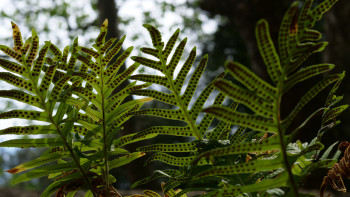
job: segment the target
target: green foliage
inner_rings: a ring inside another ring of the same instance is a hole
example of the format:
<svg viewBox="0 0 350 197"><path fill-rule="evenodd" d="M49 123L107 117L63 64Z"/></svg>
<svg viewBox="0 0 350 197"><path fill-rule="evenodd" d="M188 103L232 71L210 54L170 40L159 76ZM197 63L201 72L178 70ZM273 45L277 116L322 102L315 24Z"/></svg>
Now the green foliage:
<svg viewBox="0 0 350 197"><path fill-rule="evenodd" d="M22 102L32 106L33 110L13 110L0 114L1 119L19 118L39 121L45 124L32 123L26 126L9 127L0 131L2 135L13 134L21 136L34 135L39 137L10 140L0 143L0 147L46 147L46 151L39 157L10 169L9 173L25 172L13 181L17 183L45 176L54 181L41 195L48 196L57 191L57 196L74 196L77 189L89 189L85 196L119 196L112 184L117 180L109 173L110 169L122 166L150 152L156 152L149 156L145 165L157 161L173 166L173 169L155 171L153 175L133 183L134 187L164 176L169 180L161 186L166 196L186 196L187 192L196 190L208 192L204 196L299 196L298 189L306 175L319 167L330 167L336 162L339 152L329 159L329 155L334 144L318 157L319 151L323 149L320 139L325 132L340 122L335 119L348 105L333 106L343 98L335 94L345 74L329 75L314 85L285 117L281 116L283 96L295 85L332 69L335 65L329 64L305 65L305 60L314 53L322 51L328 43L320 42L321 34L311 28L336 1L326 0L312 9L312 0L307 0L299 14L297 2L292 5L283 18L276 47L270 35L267 20L261 19L256 26L257 43L271 81L265 81L240 63L230 61L226 63L226 70L202 90L197 90L199 97L194 96L208 60L207 54L196 63L196 47L192 49L176 75L175 69L179 66L185 49L187 37L175 47L180 32L178 28L166 43L157 29L149 24L144 25L150 35L153 46L139 49L149 57L134 56L130 58L136 62L123 71L118 72L134 48L130 47L118 56L125 38L105 40L108 22L104 22L92 48L79 46L77 37L71 45L61 50L49 41L40 48L38 34L33 30L32 37L23 42L18 26L12 23L14 44L13 48L1 45L0 50L13 59L0 59L0 65L9 72L0 72L0 79L18 88L14 90L0 90L0 96ZM145 130L116 138L117 134L123 129L123 125L131 116L150 116L179 121L178 126L153 126ZM303 109L312 99L333 83L334 85L323 107L311 114L305 121L294 128L292 124ZM122 148L128 144L152 138L159 135L186 137L186 142L169 144L163 143L139 147L134 153ZM312 118L322 114L321 130L310 143L302 143L294 138ZM140 109L142 104L153 99L171 105L172 109ZM132 74L140 65L156 70L158 74ZM144 82L141 86L134 81L114 94L114 89L128 79ZM146 98L125 101L128 95L138 95ZM147 88L152 84L163 86L161 90ZM147 189L143 194L150 196L159 195ZM211 106L203 109L207 102L212 102ZM234 84L228 77L235 78ZM192 66L195 70L190 74Z"/></svg>
<svg viewBox="0 0 350 197"><path fill-rule="evenodd" d="M282 189L279 195L299 196L298 187L302 184L303 178L313 170L320 167L330 167L336 162L335 158L328 160L329 148L319 160L311 162L317 151L324 149L319 140L324 132L337 124L335 117L349 106L331 107L342 98L334 95L345 73L328 76L313 86L300 100L289 114L285 117L281 117L281 111L283 95L295 85L316 75L321 74L332 69L335 65L329 64L322 64L300 67L311 54L322 51L328 43L318 41L321 37L321 33L311 29L327 10L333 5L336 1L325 1L311 10L312 1L306 1L300 13L298 11L298 2L294 3L283 18L279 34L277 51L270 35L267 21L263 19L256 24L256 36L259 49L271 80L272 84L265 81L238 62L226 62L226 71L237 80L239 84L223 79L224 74L213 81L200 95L189 111L188 100L197 85L192 78L199 78L202 69L201 62L194 72L183 95L180 94L181 88L176 89L177 79L173 79L173 72L174 68L172 61L183 47L183 41L179 44L171 61L167 63L168 46L173 46L172 36L164 49L160 34L153 27L145 26L150 33L155 53L159 61L138 57L133 58L136 62L161 71L167 79L158 84L166 87L173 93L165 95L155 91L139 90L133 94L147 96L179 107L168 114L173 113L181 120L186 122L188 126L175 128L171 131L168 127L153 127L127 138L133 142L136 137L143 139L159 134L189 136L195 136L186 144L174 144L168 145L162 144L139 148L139 150L158 152L149 157L149 161L158 160L170 165L182 167L176 171L157 173L155 175L135 183L134 186L152 180L156 177L165 177L170 178L165 186L165 193L168 189L177 188L183 188L187 192L191 190L206 190L211 191L205 196L271 195L276 188ZM294 130L290 129L290 125L307 104L318 94L332 83L336 84L330 92L325 106L319 109ZM299 141L295 142L294 136L305 126L310 119L319 114L323 114L321 130L318 135L312 142L301 145ZM200 110L195 111L203 106L214 86L220 92L212 106L202 110L207 113L202 120L197 120ZM166 118L174 118L174 116L166 115L157 109L150 109L135 113L139 115L150 115ZM210 124L214 117L222 120L214 129L208 130ZM165 152L188 152L189 157L178 157ZM222 103L225 97L235 101L231 106L225 107ZM132 77L142 81L154 77L149 75L140 75ZM237 111L237 103L251 110ZM234 134L230 135L231 125L239 126ZM184 77L185 73L180 72L177 77ZM184 135L182 131L192 134Z"/></svg>
<svg viewBox="0 0 350 197"><path fill-rule="evenodd" d="M43 176L47 176L55 181L43 192L42 196L49 196L58 189L58 194L63 191L67 192L84 187L89 188L95 197L99 194L108 196L113 194L111 183L116 180L109 174L109 170L126 164L144 155L142 152L130 153L126 150L113 147L113 141L116 135L120 130L123 123L130 118L129 111L136 111L143 103L151 99L141 99L128 102L122 102L130 92L150 85L137 85L133 83L126 87L116 94L112 96L112 90L125 80L139 66L135 63L122 73L117 74L118 70L130 54L132 47L128 48L116 60L112 61L121 48L125 37L117 42L114 38L106 42L104 38L106 34L108 22L106 20L101 28L101 33L97 38L93 49L78 46L78 42L75 38L73 45L65 48L63 52L48 41L39 51L39 38L34 30L32 36L23 44L20 31L13 22L14 49L4 46L0 46L1 50L16 61L1 59L1 66L8 71L1 73L1 79L21 89L19 90L2 90L0 96L13 99L35 107L37 110L13 110L0 114L1 119L17 118L41 121L45 124L5 128L0 134L33 135L38 135L40 138L30 138L10 140L0 143L0 147L19 147L23 148L38 147L49 147L40 157L17 166L7 171L13 173L26 172L15 179L14 184ZM110 160L113 155L114 160ZM74 189L70 189L74 185Z"/></svg>

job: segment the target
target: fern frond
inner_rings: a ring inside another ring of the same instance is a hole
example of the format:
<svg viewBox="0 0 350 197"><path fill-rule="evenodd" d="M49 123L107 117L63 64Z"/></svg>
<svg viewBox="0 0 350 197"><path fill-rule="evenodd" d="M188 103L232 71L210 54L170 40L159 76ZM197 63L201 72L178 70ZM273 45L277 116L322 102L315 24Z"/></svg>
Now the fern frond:
<svg viewBox="0 0 350 197"><path fill-rule="evenodd" d="M306 162L306 154L324 148L319 142L312 144L296 153L291 154L286 147L291 143L296 132L292 132L291 136L286 136L287 130L299 112L320 92L331 84L336 83L335 88L331 94L335 91L344 74L332 75L327 77L312 87L301 99L285 119L281 120L280 113L282 96L295 85L311 77L330 70L335 66L330 64L321 64L310 66L300 69L300 65L313 53L322 51L327 43L323 42L316 42L320 37L312 28L316 19L311 16L314 11L318 9L317 20L335 2L325 0L322 7L311 8L312 0L306 2L299 17L298 10L298 2L292 5L283 18L278 38L279 54L276 50L275 46L270 36L267 21L263 19L258 22L256 28L256 34L258 46L269 75L274 84L273 86L264 81L239 63L229 61L226 65L227 71L246 88L241 87L224 80L216 81L215 85L220 91L233 100L239 102L252 110L253 114L238 112L219 105L215 105L203 110L228 123L239 125L239 130L232 136L230 145L206 151L202 153L195 159L194 163L203 157L218 158L236 154L247 154L250 158L244 164L222 165L197 173L198 178L222 176L229 174L247 174L259 171L274 171L280 168L284 170L284 178L281 182L271 179L264 178L261 182L230 189L222 189L222 191L215 191L207 194L226 194L263 191L271 188L287 185L293 186L288 192L294 196L298 196L296 180L301 180L304 175L297 173L298 163L304 163L299 166L304 173L313 170L313 164ZM274 133L273 137L266 136L257 142L245 143L238 143L240 137L249 138L254 132L242 134L246 127L261 132ZM345 105L330 109L322 108L314 113L307 120L326 111L323 115L323 122L327 122L348 107ZM325 160L318 162L320 166L328 164ZM264 158L263 154L276 157L271 159ZM332 94L327 100L327 104L331 103L330 98L336 99ZM254 169L255 162L262 170ZM299 130L307 123L303 123L297 130ZM257 184L262 185L259 190ZM313 41L305 43L306 40ZM243 188L253 188L247 190Z"/></svg>
<svg viewBox="0 0 350 197"><path fill-rule="evenodd" d="M101 28L101 32L92 48L78 46L76 42L74 44L74 49L72 57L81 62L81 66L73 71L70 66L70 62L63 62L62 70L71 74L68 80L72 81L72 85L66 89L65 94L77 96L79 98L66 98L61 100L69 105L74 106L78 112L73 120L72 129L76 128L77 124L82 125L85 131L78 131L81 136L76 136L76 141L73 146L77 148L81 145L95 148L88 151L81 150L79 155L90 162L87 172L93 172L98 174L102 179L101 184L109 188L112 181L109 177L109 170L126 164L144 155L142 152L132 153L123 156L119 156L113 160L109 161L110 156L118 154L113 152L114 148L119 148L114 146L115 135L121 130L122 124L130 118L130 111L136 111L141 107L143 103L148 102L149 98L133 100L123 103L125 98L129 95L131 90L138 90L150 85L149 83L138 85L132 83L120 90L121 91L113 94L113 90L117 87L124 81L138 68L139 64L134 64L124 71L118 74L118 70L129 56L134 47L129 47L117 58L117 54L121 49L125 36L118 41L115 38L105 42L105 38L108 27L108 23L106 19ZM91 166L99 166L99 171L94 170ZM59 84L62 79L54 83ZM113 192L109 189L105 192ZM73 130L70 132L77 132Z"/></svg>
<svg viewBox="0 0 350 197"><path fill-rule="evenodd" d="M180 108L176 110L160 109L147 109L136 112L132 112L131 115L146 115L157 116L162 118L178 120L186 122L188 125L184 127L175 127L169 130L170 127L156 127L148 129L132 136L128 136L124 138L124 142L115 142L119 145L125 145L129 143L137 141L137 138L147 139L156 135L161 134L184 136L194 136L198 139L202 139L204 132L199 132L200 126L196 124L196 120L203 105L213 90L213 83L204 90L200 98L196 102L195 106L189 109L189 103L197 86L199 79L203 72L207 61L207 56L203 57L198 66L194 72L184 93L181 95L181 87L195 59L195 47L191 52L180 72L174 80L175 73L174 72L184 51L187 39L182 40L176 48L174 53L168 63L167 61L170 53L174 47L179 33L178 29L171 37L164 48L161 35L157 29L150 25L145 25L151 36L154 48L142 49L148 53L157 58L157 60L153 60L143 57L132 57L133 60L141 64L160 71L164 74L164 76L141 74L131 76L132 79L161 85L169 89L172 92L168 94L154 90L137 90L132 92L132 94L143 96L147 96ZM218 77L223 78L224 74L223 74Z"/></svg>
<svg viewBox="0 0 350 197"><path fill-rule="evenodd" d="M49 125L41 126L33 125L22 127L12 127L2 130L0 134L15 134L19 135L36 134L45 134L41 139L22 139L10 140L0 143L1 147L20 147L24 148L35 147L62 147L58 149L52 149L53 154L44 154L37 159L16 167L8 172L16 173L40 166L47 163L56 161L64 157L72 157L72 169L77 170L72 179L67 177L55 182L47 188L43 195L50 195L56 188L75 180L79 179L83 186L88 186L95 196L95 191L89 173L93 172L92 166L98 166L98 160L103 159L105 164L104 171L108 178L108 160L110 155L120 154L120 151L112 151L113 138L120 129L121 124L131 117L127 114L133 110L138 110L144 102L150 99L140 99L125 104L121 103L131 90L140 89L150 84L138 86L134 83L123 90L116 102L110 98L116 99L111 95L113 88L123 82L137 68L138 64L133 65L123 73L117 75L118 68L122 65L131 52L132 47L126 50L115 62L111 62L114 57L120 49L125 38L118 42L108 41L105 46L103 32L107 31L107 21L101 29L101 34L96 43L95 49L79 46L76 38L71 48L72 53L69 57L69 47L65 47L63 51L48 41L39 51L39 38L36 32L32 30L32 37L23 44L18 27L13 22L13 30L15 46L13 50L6 46L0 46L0 49L18 62L0 59L0 66L9 72L0 72L0 79L21 89L22 90L0 90L0 96L13 99L35 107L40 110L14 110L6 112L0 114L0 119L18 118L43 121ZM111 167L116 167L128 163L145 154L140 154L136 157L131 156L121 157L111 162ZM26 180L45 175L43 171L39 168L22 176ZM46 167L50 169L57 169L49 175L68 170L57 163ZM81 61L82 65L74 72L76 61ZM106 178L106 186L113 182ZM47 134L55 134L54 138L48 136ZM76 95L80 98L71 97L72 94ZM40 81L42 70L44 74ZM87 82L84 86L83 80ZM58 106L57 111L54 106Z"/></svg>

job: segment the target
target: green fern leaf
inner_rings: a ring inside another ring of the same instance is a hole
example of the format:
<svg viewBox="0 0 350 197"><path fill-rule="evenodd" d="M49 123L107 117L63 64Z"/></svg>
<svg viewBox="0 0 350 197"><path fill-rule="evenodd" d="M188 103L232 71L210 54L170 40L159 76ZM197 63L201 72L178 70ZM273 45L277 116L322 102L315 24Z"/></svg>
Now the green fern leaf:
<svg viewBox="0 0 350 197"><path fill-rule="evenodd" d="M4 112L0 114L0 119L4 119L17 118L33 120L44 121L48 122L50 121L48 116L45 112L41 112L29 110L11 110L13 111Z"/></svg>
<svg viewBox="0 0 350 197"><path fill-rule="evenodd" d="M181 68L181 69L177 76L175 80L175 84L177 85L177 89L175 89L179 92L181 91L181 87L182 88L187 75L191 68L195 60L196 56L196 47L194 47L190 53L184 64Z"/></svg>
<svg viewBox="0 0 350 197"><path fill-rule="evenodd" d="M257 142L244 143L240 144L235 144L231 146L219 148L216 148L202 153L193 160L193 163L195 163L201 159L201 158L211 156L222 156L226 155L243 153L256 152L260 152L270 150L276 150L280 149L279 140L277 137L270 137L272 138L265 139L261 141Z"/></svg>
<svg viewBox="0 0 350 197"><path fill-rule="evenodd" d="M74 69L74 64L75 66L77 59L73 56L75 55L72 55L69 60L67 65L67 69L70 70ZM72 54L78 53L77 52L78 42L78 38L74 39L72 47Z"/></svg>
<svg viewBox="0 0 350 197"><path fill-rule="evenodd" d="M330 76L321 81L315 85L301 98L299 102L293 110L286 119L283 120L283 123L285 127L289 126L290 125L292 121L306 104L322 90L328 86L341 78L343 78L344 72L343 74L333 75Z"/></svg>
<svg viewBox="0 0 350 197"><path fill-rule="evenodd" d="M12 72L22 75L25 73L25 68L22 66L14 62L0 58L0 66L5 69L11 72Z"/></svg>
<svg viewBox="0 0 350 197"><path fill-rule="evenodd" d="M0 72L0 80L4 81L19 88L28 90L29 91L33 91L32 83L31 82L27 80L12 74L7 72Z"/></svg>
<svg viewBox="0 0 350 197"><path fill-rule="evenodd" d="M49 175L49 174L56 173L64 171L70 171L76 169L76 165L72 162L68 162L70 163L65 163L50 165L48 166L46 165L38 167L33 170L30 171L17 177L10 183L15 184L16 184L27 181L37 178Z"/></svg>
<svg viewBox="0 0 350 197"><path fill-rule="evenodd" d="M16 90L0 90L0 97L8 98L22 102L37 107L41 107L40 103L40 99L37 97L26 93L22 91Z"/></svg>
<svg viewBox="0 0 350 197"><path fill-rule="evenodd" d="M140 47L140 51L146 54L148 54L154 56L154 57L159 58L159 51L160 50L151 48L145 47L141 48Z"/></svg>
<svg viewBox="0 0 350 197"><path fill-rule="evenodd" d="M46 95L48 91L54 75L57 67L53 65L54 66L50 66L46 72L40 85L38 90L39 90L42 96L45 97L46 97Z"/></svg>
<svg viewBox="0 0 350 197"><path fill-rule="evenodd" d="M66 157L70 155L68 154L56 153L52 153L50 154L41 156L41 157L35 159L19 165L11 169L6 171L12 174L18 173L30 169L46 164L57 160Z"/></svg>
<svg viewBox="0 0 350 197"><path fill-rule="evenodd" d="M179 35L180 29L177 29L170 38L167 43L164 49L162 55L167 58L168 58L168 57L172 50L175 45L177 39Z"/></svg>
<svg viewBox="0 0 350 197"><path fill-rule="evenodd" d="M295 61L293 57L292 57L294 61L289 64L286 66L286 70L288 73L293 71L299 67L310 55L314 53L323 51L326 46L329 43L325 42L323 42L315 44L308 48L308 50L302 53L302 55L298 57L297 58Z"/></svg>
<svg viewBox="0 0 350 197"><path fill-rule="evenodd" d="M36 30L32 30L32 40L29 51L28 56L27 54L26 61L27 65L31 66L34 60L37 55L37 54L39 47L39 38L36 32L34 31Z"/></svg>
<svg viewBox="0 0 350 197"><path fill-rule="evenodd" d="M31 73L36 83L37 83L38 79L39 79L40 73L42 69L43 64L44 66L45 57L48 51L49 47L51 44L50 42L46 42L44 46L40 49L38 57L34 63L34 65Z"/></svg>
<svg viewBox="0 0 350 197"><path fill-rule="evenodd" d="M46 134L55 134L56 132L55 128L51 125L47 126L39 125L35 125L31 126L26 126L22 127L22 126L9 127L5 129L0 130L0 135L5 135L9 134L22 135L27 134L27 135Z"/></svg>
<svg viewBox="0 0 350 197"><path fill-rule="evenodd" d="M182 101L183 99L183 104L184 106L188 106L191 99L194 93L195 89L195 87L197 87L199 80L205 68L206 64L208 60L208 56L206 54L201 60L198 66L194 72L184 93L181 97Z"/></svg>
<svg viewBox="0 0 350 197"><path fill-rule="evenodd" d="M159 135L164 135L181 136L185 136L189 137L194 135L191 131L190 127L180 127L164 126L162 127L152 127L135 134L132 134L124 136L115 141L114 144L117 147L121 147L131 143L146 139L149 139L155 137Z"/></svg>
<svg viewBox="0 0 350 197"><path fill-rule="evenodd" d="M136 62L141 63L139 64L147 66L156 70L162 71L164 69L160 66L162 66L162 63L159 61L149 60L151 59L140 57L134 57L136 56L130 58Z"/></svg>
<svg viewBox="0 0 350 197"><path fill-rule="evenodd" d="M153 46L158 49L159 48L160 50L160 48L162 49L164 45L164 43L163 43L161 38L161 34L157 29L150 25L146 24L142 25L149 31L152 41Z"/></svg>
<svg viewBox="0 0 350 197"><path fill-rule="evenodd" d="M103 74L107 76L107 81L111 80L111 77L115 75L118 71L119 69L125 61L129 56L130 55L132 50L133 50L133 47L130 47L126 49L121 56L119 56L115 62L109 66L107 68L104 72L105 73Z"/></svg>
<svg viewBox="0 0 350 197"><path fill-rule="evenodd" d="M40 147L52 147L64 145L64 143L62 139L60 138L40 138L38 139L20 139L8 140L0 143L0 147L17 147L21 148Z"/></svg>
<svg viewBox="0 0 350 197"><path fill-rule="evenodd" d="M139 64L138 65L137 63L132 65L123 72L118 75L112 80L108 81L106 85L110 87L115 87L119 86L122 82L126 80L129 76L130 75L138 68ZM107 93L111 94L111 91L112 90L108 89Z"/></svg>
<svg viewBox="0 0 350 197"><path fill-rule="evenodd" d="M229 135L231 130L231 125L233 125L224 121L220 121L218 125L215 127L213 131L209 132L208 132L206 137L210 140L225 140L229 139ZM231 110L236 110L238 106L239 103L235 102L233 102L230 107ZM208 129L207 127L206 129ZM215 105L215 102L214 103Z"/></svg>
<svg viewBox="0 0 350 197"><path fill-rule="evenodd" d="M217 106L211 106L203 111L209 113L213 114L219 118L228 122L231 122L232 124L236 124L248 127L254 129L267 132L276 133L278 130L276 126L275 127L275 123L276 122L271 119L259 116L246 114L246 113L235 112L235 111L224 108Z"/></svg>
<svg viewBox="0 0 350 197"><path fill-rule="evenodd" d="M244 85L250 90L254 92L259 96L265 99L270 101L274 100L274 98L276 94L276 88L272 86L260 78L252 72L249 69L237 62L233 62L229 61L225 65L229 73L235 77L235 79L236 79Z"/></svg>
<svg viewBox="0 0 350 197"><path fill-rule="evenodd" d="M176 101L175 95L172 94L168 94L164 93L154 90L138 90L131 92L136 95L143 96L151 97L158 100L172 105L176 105L177 102Z"/></svg>
<svg viewBox="0 0 350 197"><path fill-rule="evenodd" d="M334 68L334 65L330 64L318 64L320 65L316 65L305 68L300 70L294 74L289 77L288 78L285 83L284 93L285 92L286 92L292 87L296 84L307 79L311 77L322 73L330 70Z"/></svg>
<svg viewBox="0 0 350 197"><path fill-rule="evenodd" d="M336 117L350 106L348 105L342 105L337 107L336 107L329 110L323 115L322 120L323 124L327 123L328 121L335 120Z"/></svg>
<svg viewBox="0 0 350 197"><path fill-rule="evenodd" d="M184 157L177 157L164 153L156 153L149 157L145 163L145 165L146 165L151 162L157 160L161 161L164 163L174 166L188 166L195 157L194 156ZM196 164L201 165L199 164L204 164L207 162L203 161L200 161Z"/></svg>
<svg viewBox="0 0 350 197"><path fill-rule="evenodd" d="M110 161L109 164L109 168L111 169L119 167L129 163L136 159L145 155L145 153L141 152L136 152L123 156L120 157Z"/></svg>
<svg viewBox="0 0 350 197"><path fill-rule="evenodd" d="M103 58L102 63L105 64L109 63L112 58L119 52L126 37L127 36L123 36L113 47L114 48L111 48Z"/></svg>
<svg viewBox="0 0 350 197"><path fill-rule="evenodd" d="M328 107L329 107L335 104L341 100L342 98L341 96L339 97L336 96L335 93L339 87L345 76L345 75L344 73L334 85L329 93L329 94L327 98L325 106Z"/></svg>
<svg viewBox="0 0 350 197"><path fill-rule="evenodd" d="M281 158L276 157L278 158L272 159L265 159L254 161L248 162L243 164L239 164L227 166L219 166L205 171L197 175L196 174L196 178L201 178L209 176L230 175L239 174L254 173L258 171L267 171L272 170L283 167Z"/></svg>
<svg viewBox="0 0 350 197"><path fill-rule="evenodd" d="M63 54L59 48L53 44L52 43L49 47L50 50L53 54L55 58L55 60L60 61L61 61L62 57L62 53Z"/></svg>
<svg viewBox="0 0 350 197"><path fill-rule="evenodd" d="M184 50L187 40L187 38L186 38L181 41L181 42L177 47L170 61L167 65L166 68L167 72L172 73L174 73L174 71L179 62ZM168 53L169 54L170 47L173 44L171 43L175 43L175 41L171 40L173 38L170 38L169 42L168 40L169 45L166 46L169 46L168 48L167 47L163 52L163 54L166 58ZM169 50L167 50L167 49L169 48ZM176 35L176 32L175 33Z"/></svg>
<svg viewBox="0 0 350 197"><path fill-rule="evenodd" d="M137 149L138 151L147 152L186 152L196 151L197 150L195 142L191 142L189 143L185 143L167 144L158 144L146 146L138 148Z"/></svg>
<svg viewBox="0 0 350 197"><path fill-rule="evenodd" d="M105 43L100 49L101 54L102 53L105 53L113 44L118 39L116 38L112 38L110 39L106 42Z"/></svg>
<svg viewBox="0 0 350 197"><path fill-rule="evenodd" d="M21 33L18 27L15 23L11 21L12 28L13 32L14 48L14 50L18 52L22 49L23 45L23 43Z"/></svg>
<svg viewBox="0 0 350 197"><path fill-rule="evenodd" d="M278 42L280 58L282 66L283 67L289 63L288 52L289 47L290 43L289 41L292 34L295 34L296 28L296 23L295 19L297 16L297 10L298 2L296 2L292 4L292 5L286 12L282 20L280 27L278 38Z"/></svg>
<svg viewBox="0 0 350 197"><path fill-rule="evenodd" d="M145 82L158 84L168 88L169 88L170 90L171 86L168 81L166 77L151 75L139 74L137 75L133 75L129 78L131 79Z"/></svg>
<svg viewBox="0 0 350 197"><path fill-rule="evenodd" d="M246 128L247 127L241 126L240 126L230 138L229 141L230 139L231 144L237 144L238 142L239 137L242 135Z"/></svg>
<svg viewBox="0 0 350 197"><path fill-rule="evenodd" d="M156 116L160 117L165 118L176 120L184 121L186 120L184 115L182 114L180 110L176 110L158 109L144 109L146 110L136 111L138 112L133 112L132 115L149 115Z"/></svg>
<svg viewBox="0 0 350 197"><path fill-rule="evenodd" d="M276 85L279 80L277 78L281 76L282 70L280 61L271 38L270 36L268 24L266 20L261 20L257 23L256 28L256 35L258 47L265 64L267 66L267 70L270 76L270 77Z"/></svg>
<svg viewBox="0 0 350 197"><path fill-rule="evenodd" d="M257 114L272 118L274 113L273 114L274 107L271 103L267 102L253 93L237 86L228 81L224 80L220 80L215 83L216 88L229 97L245 105L251 109Z"/></svg>
<svg viewBox="0 0 350 197"><path fill-rule="evenodd" d="M240 187L231 187L227 189L222 189L208 193L204 196L216 196L235 195L239 195L245 193L260 191L265 191L268 189L272 188L276 188L286 186L288 181L288 177L287 173L282 173L281 175L277 177L278 178L264 180L260 182L250 185L248 185Z"/></svg>
<svg viewBox="0 0 350 197"><path fill-rule="evenodd" d="M198 98L195 102L189 113L191 114L194 119L198 116L202 109L204 105L205 101L207 101L212 92L213 92L214 88L215 81L222 79L225 77L226 73L222 72L224 73L219 74L201 93ZM214 104L221 104L223 101L224 97L222 94L215 99Z"/></svg>

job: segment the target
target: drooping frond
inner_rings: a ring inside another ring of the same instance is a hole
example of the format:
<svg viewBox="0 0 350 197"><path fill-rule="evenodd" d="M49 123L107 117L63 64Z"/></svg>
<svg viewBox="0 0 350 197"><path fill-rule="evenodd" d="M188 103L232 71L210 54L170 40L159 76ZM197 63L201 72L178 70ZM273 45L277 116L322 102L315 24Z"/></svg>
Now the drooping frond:
<svg viewBox="0 0 350 197"><path fill-rule="evenodd" d="M203 111L209 113L226 122L238 125L242 128L247 128L257 131L271 133L271 136L253 143L234 143L226 147L218 148L206 151L198 156L194 161L204 158L215 158L238 154L247 154L247 162L234 165L226 165L214 166L210 169L202 171L195 175L199 178L241 174L248 174L261 171L272 172L282 169L283 173L271 179L263 178L260 183L262 187L257 187L257 182L250 187L246 185L238 188L232 187L209 193L208 196L223 194L232 195L240 193L246 193L263 191L288 185L293 186L284 192L298 196L297 183L306 175L298 173L294 170L299 166L304 173L313 170L313 164L304 161L308 159L305 154L324 148L318 140L312 143L298 151L289 150L288 146L293 142L293 136L302 129L309 119L289 135L286 135L289 127L295 118L313 98L329 85L336 83L335 89L345 74L332 75L327 77L312 87L300 100L286 118L281 119L280 113L282 96L295 85L309 78L330 70L335 66L330 64L320 64L300 68L301 64L313 53L322 51L327 43L323 42L317 42L320 38L315 30L311 30L316 20L320 20L323 13L335 3L327 0L311 10L311 1L306 1L300 15L298 11L298 3L294 3L283 18L279 34L277 51L270 35L267 21L263 19L256 24L256 36L259 50L273 85L266 82L237 62L227 62L226 69L235 79L246 87L241 87L224 80L215 81L215 86L225 95L249 108L254 113L240 113L223 106L211 106ZM323 122L328 122L346 109L347 105L331 108L328 100L325 108L321 108L320 112L324 111ZM324 158L316 163L329 167L333 163ZM318 13L317 19L312 15L317 9ZM310 117L321 113L313 113ZM301 161L305 165L298 165ZM239 136L233 136L236 140ZM281 176L285 177L282 182ZM261 184L268 181L268 184ZM334 89L330 94L334 94ZM331 96L335 100L336 96Z"/></svg>

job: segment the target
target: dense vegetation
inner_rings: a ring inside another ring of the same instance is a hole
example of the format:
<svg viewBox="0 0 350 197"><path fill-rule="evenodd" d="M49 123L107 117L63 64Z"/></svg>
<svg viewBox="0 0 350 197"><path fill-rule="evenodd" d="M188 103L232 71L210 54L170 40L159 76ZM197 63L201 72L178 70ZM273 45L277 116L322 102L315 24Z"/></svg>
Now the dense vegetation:
<svg viewBox="0 0 350 197"><path fill-rule="evenodd" d="M338 124L336 117L349 106L345 105L335 106L343 97L335 95L345 73L329 75L315 84L299 101L290 112L281 112L284 96L294 86L316 75L320 75L332 69L335 65L325 63L314 65L304 64L309 56L324 49L328 43L321 40L322 35L312 28L337 1L327 0L314 7L311 0L307 0L299 12L300 3L294 3L286 13L282 21L276 45L270 35L268 22L263 19L257 23L255 32L258 46L271 81L265 81L238 62L228 61L224 72L200 92L198 99L192 99L209 57L203 57L196 63L196 47L192 49L184 62L180 64L187 41L186 37L176 46L180 31L178 30L165 42L157 29L149 24L144 25L150 34L152 46L139 49L149 57L138 56L130 57L135 63L122 72L117 73L134 48L129 47L119 55L125 36L118 40L114 38L106 40L108 21L104 22L92 48L79 46L77 38L62 50L48 40L40 49L38 34L33 30L31 37L24 41L16 24L12 23L14 47L0 45L0 50L13 59L0 59L0 64L7 72L0 73L0 79L18 88L13 90L0 90L0 96L13 99L33 106L35 110L13 110L0 114L1 119L18 118L40 121L45 124L34 123L26 126L10 127L0 131L3 135L13 134L25 136L34 134L39 137L10 140L0 143L0 147L47 147L46 151L39 157L10 169L9 173L26 172L15 179L17 183L44 176L54 180L41 195L49 196L56 191L56 196L73 196L78 189L89 189L85 196L119 196L118 191L111 184L117 181L110 173L111 169L125 165L142 156L149 155L147 162L160 161L176 168L156 170L151 176L134 183L133 187L163 177L169 179L161 187L167 196L181 196L190 191L205 191L207 196L300 196L299 191L305 177L315 169L323 167L330 168L336 163L340 152L328 157L335 144L319 155L324 147L320 141L324 132ZM119 137L123 130L123 124L133 116L152 116L179 121L181 126L153 126L148 129ZM304 106L323 90L332 85L324 104L302 123L295 127L291 126L298 114L302 113ZM186 137L187 143L163 143L139 147L136 152L130 152L123 146L136 142L152 138L160 135ZM317 135L311 142L302 143L294 137L316 116L321 116L322 121ZM142 104L153 99L171 105L171 109L153 108L143 109ZM157 71L153 74L132 74L141 64ZM112 91L128 78L135 81L116 92ZM128 95L144 96L140 99L126 100ZM153 191L145 190L145 196L158 196ZM152 84L161 85L162 89L149 89ZM196 67L190 77L189 73L192 67ZM206 103L211 103L211 107L204 107ZM209 96L215 97L214 101L210 101ZM181 66L178 74L174 71Z"/></svg>

